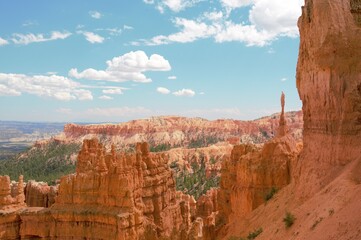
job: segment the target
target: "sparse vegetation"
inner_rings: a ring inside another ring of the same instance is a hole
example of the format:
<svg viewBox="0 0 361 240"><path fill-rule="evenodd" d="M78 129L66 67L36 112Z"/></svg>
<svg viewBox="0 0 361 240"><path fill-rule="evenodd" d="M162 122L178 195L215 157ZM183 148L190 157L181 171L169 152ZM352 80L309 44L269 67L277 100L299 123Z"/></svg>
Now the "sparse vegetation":
<svg viewBox="0 0 361 240"><path fill-rule="evenodd" d="M188 147L189 148L197 148L206 147L210 145L214 144L218 142L222 141L224 140L214 136L202 136L196 139L193 139L189 142Z"/></svg>
<svg viewBox="0 0 361 240"><path fill-rule="evenodd" d="M170 150L173 147L168 143L162 143L164 144L154 145L156 146L151 145L150 148L150 152L161 152Z"/></svg>
<svg viewBox="0 0 361 240"><path fill-rule="evenodd" d="M37 181L42 181L47 182L50 184L55 184L55 180L67 174L75 172L75 166L71 159L71 155L78 152L80 149L80 145L75 143L67 144L60 144L53 142L42 148L34 148L15 158L7 160L0 161L0 175L9 175L11 179L16 180L19 175L24 175L24 179L27 180L33 179Z"/></svg>
<svg viewBox="0 0 361 240"><path fill-rule="evenodd" d="M291 213L290 212L286 212L286 214L284 218L283 217L283 221L285 224L286 228L287 228L291 227L294 223L295 219L296 220L295 216Z"/></svg>
<svg viewBox="0 0 361 240"><path fill-rule="evenodd" d="M252 240L254 239L263 232L263 229L261 228L256 229L254 232L250 232L248 236L247 237L248 240Z"/></svg>
<svg viewBox="0 0 361 240"><path fill-rule="evenodd" d="M255 230L254 231L249 233L247 237L247 238L238 237L234 236L229 237L228 240L253 240L257 238L257 236L259 236L263 231L263 229L261 228L259 228Z"/></svg>
<svg viewBox="0 0 361 240"><path fill-rule="evenodd" d="M205 169L205 164L202 158L200 165L196 162L192 162L191 165L193 173L188 173L184 171L180 171L176 177L176 189L178 190L194 196L196 200L202 195L206 193L210 189L219 186L219 180L220 180L218 176L211 176L210 178L206 178ZM177 169L174 170L177 171Z"/></svg>
<svg viewBox="0 0 361 240"><path fill-rule="evenodd" d="M273 198L273 197L278 191L279 190L275 187L272 187L268 193L264 196L265 201L268 201Z"/></svg>

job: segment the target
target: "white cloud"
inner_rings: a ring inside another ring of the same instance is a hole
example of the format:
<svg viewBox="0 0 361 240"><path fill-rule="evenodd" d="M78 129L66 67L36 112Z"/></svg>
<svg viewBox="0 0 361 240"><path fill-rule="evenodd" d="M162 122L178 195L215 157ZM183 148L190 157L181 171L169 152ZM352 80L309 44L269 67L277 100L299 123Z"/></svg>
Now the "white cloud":
<svg viewBox="0 0 361 240"><path fill-rule="evenodd" d="M30 94L42 97L54 98L58 100L66 101L78 99L79 100L92 100L93 98L92 94L89 90L82 89L80 84L69 79L65 77L54 75L48 76L40 75L36 75L30 76L22 74L12 74L0 73L0 95L9 95L18 96L24 93Z"/></svg>
<svg viewBox="0 0 361 240"><path fill-rule="evenodd" d="M81 31L77 32L80 33L84 35L87 41L93 44L96 43L101 43L105 40L104 39L103 37L92 32Z"/></svg>
<svg viewBox="0 0 361 240"><path fill-rule="evenodd" d="M131 26L127 25L123 25L123 29L126 30L132 30L135 29Z"/></svg>
<svg viewBox="0 0 361 240"><path fill-rule="evenodd" d="M89 14L92 18L96 19L100 19L102 16L102 14L100 12L96 11L90 11Z"/></svg>
<svg viewBox="0 0 361 240"><path fill-rule="evenodd" d="M298 18L301 14L301 7L303 4L303 0L293 0L285 4L284 0L257 0L250 11L250 14L249 18L251 23L258 29L262 31L266 31L274 35L293 37L298 36L298 32L297 23Z"/></svg>
<svg viewBox="0 0 361 240"><path fill-rule="evenodd" d="M109 96L105 95L103 95L99 97L99 99L104 100L112 100L113 98Z"/></svg>
<svg viewBox="0 0 361 240"><path fill-rule="evenodd" d="M52 31L49 37L44 36L44 34L35 34L31 33L27 34L18 34L20 33L13 34L13 38L11 40L16 44L21 44L26 45L32 43L39 42L43 42L56 40L61 39L65 39L72 35L71 33L66 31L62 32L56 31Z"/></svg>
<svg viewBox="0 0 361 240"><path fill-rule="evenodd" d="M304 0L290 0L288 4L284 4L284 0L222 0L223 9L227 12L231 9L248 5L252 6L248 17L249 23L239 22L235 22L231 20L229 14L223 14L223 11L216 11L203 13L199 18L195 19L175 18L173 22L175 26L181 30L177 32L167 35L158 35L148 40L131 41L131 45L161 45L173 43L185 43L208 38L212 38L219 43L232 41L241 42L249 46L263 46L268 45L273 41L280 37L298 37L297 20L301 13L301 7Z"/></svg>
<svg viewBox="0 0 361 240"><path fill-rule="evenodd" d="M97 70L89 68L81 72L74 68L69 71L69 76L79 79L100 80L119 82L131 81L144 83L151 82L151 79L146 77L142 72L149 71L169 71L171 67L168 61L164 57L157 54L154 54L149 57L142 51L138 51L134 52L132 51L121 56L113 58L114 59L106 61L107 67L105 70Z"/></svg>
<svg viewBox="0 0 361 240"><path fill-rule="evenodd" d="M226 7L227 8L233 9L234 8L238 8L250 5L251 4L257 0L221 0L222 5Z"/></svg>
<svg viewBox="0 0 361 240"><path fill-rule="evenodd" d="M158 92L165 95L170 93L170 90L166 88L162 87L158 87L157 89L157 93Z"/></svg>
<svg viewBox="0 0 361 240"><path fill-rule="evenodd" d="M178 12L187 8L191 7L200 2L205 0L157 0L159 1L151 0L142 0L147 4L156 4L156 8L159 12L164 13L164 8L167 8L174 12Z"/></svg>
<svg viewBox="0 0 361 240"><path fill-rule="evenodd" d="M56 75L58 73L54 71L49 71L45 73L48 75Z"/></svg>
<svg viewBox="0 0 361 240"><path fill-rule="evenodd" d="M121 88L113 88L109 89L105 89L101 91L105 94L123 94L123 92Z"/></svg>
<svg viewBox="0 0 361 240"><path fill-rule="evenodd" d="M26 21L22 24L23 27L27 27L35 25L38 25L37 21L28 20Z"/></svg>
<svg viewBox="0 0 361 240"><path fill-rule="evenodd" d="M113 36L117 36L121 35L122 31L122 29L120 28L99 28L95 30L98 31L105 31L109 33L109 34ZM82 33L84 32L80 32L78 33Z"/></svg>
<svg viewBox="0 0 361 240"><path fill-rule="evenodd" d="M6 40L0 37L0 46L1 46L9 44L10 43Z"/></svg>
<svg viewBox="0 0 361 240"><path fill-rule="evenodd" d="M199 92L199 95L205 95L205 92Z"/></svg>
<svg viewBox="0 0 361 240"><path fill-rule="evenodd" d="M189 89L184 89L180 90L172 93L176 96L183 96L192 97L196 94L195 93L193 90Z"/></svg>
<svg viewBox="0 0 361 240"><path fill-rule="evenodd" d="M175 18L174 23L177 27L183 29L179 32L167 36L161 35L154 37L151 40L143 42L147 45L159 45L168 44L172 42L184 43L191 42L195 41L195 40L207 38L213 36L217 32L215 26L210 26L205 23L196 21L194 20L190 20L182 18Z"/></svg>
<svg viewBox="0 0 361 240"><path fill-rule="evenodd" d="M14 89L12 89L7 86L3 84L0 84L0 96L20 96L21 94L22 93Z"/></svg>
<svg viewBox="0 0 361 240"><path fill-rule="evenodd" d="M169 76L168 79L171 80L176 80L178 78L175 76Z"/></svg>
<svg viewBox="0 0 361 240"><path fill-rule="evenodd" d="M287 79L288 78L284 77L282 78L281 79L282 83L283 82L287 81Z"/></svg>

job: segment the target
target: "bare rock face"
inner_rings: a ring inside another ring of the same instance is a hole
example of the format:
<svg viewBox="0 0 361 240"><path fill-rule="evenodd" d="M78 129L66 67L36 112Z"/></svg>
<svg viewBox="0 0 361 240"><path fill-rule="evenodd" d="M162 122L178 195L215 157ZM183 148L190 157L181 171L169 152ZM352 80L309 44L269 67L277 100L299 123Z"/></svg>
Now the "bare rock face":
<svg viewBox="0 0 361 240"><path fill-rule="evenodd" d="M48 186L48 184L43 182L36 182L32 180L31 180L26 184L25 191L25 201L28 207L50 207L55 201L55 197L57 193L57 187L55 186Z"/></svg>
<svg viewBox="0 0 361 240"><path fill-rule="evenodd" d="M58 238L63 239L73 238L102 239L156 239L163 238L180 239L181 234L187 237L193 224L191 220L191 211L195 212L195 201L175 192L175 185L172 173L167 164L169 159L163 154L151 154L147 143L137 144L135 154L116 153L114 146L108 154L103 146L97 139L84 140L83 147L78 156L76 174L65 176L61 179L58 194L55 198L55 203L49 208L27 208L20 213L21 224L20 229L20 238L36 237L50 239ZM51 188L42 184L29 182L26 189L28 204L35 205L49 205Z"/></svg>
<svg viewBox="0 0 361 240"><path fill-rule="evenodd" d="M140 142L148 142L152 146L157 146L163 144L168 144L172 146L187 146L193 142L205 142L211 140L216 142L221 141L228 141L234 143L263 143L277 134L278 125L277 116L273 115L271 116L262 118L252 121L245 121L222 119L211 121L200 118L189 118L172 116L164 117L154 117L147 119L136 120L124 123L116 124L83 125L67 124L64 128L64 136L58 138L67 141L76 141L95 137L102 138L102 144L115 144L118 146L128 146ZM302 136L302 112L290 112L285 115L285 120L292 129L292 135L299 140Z"/></svg>
<svg viewBox="0 0 361 240"><path fill-rule="evenodd" d="M2 208L6 208L12 205L23 205L25 200L24 193L24 189L23 176L19 176L19 181L17 182L10 182L10 180L9 176L0 176L0 211Z"/></svg>
<svg viewBox="0 0 361 240"><path fill-rule="evenodd" d="M300 181L306 183L312 183L312 186L305 187L310 195L314 193L331 181L344 164L348 163L361 155L361 62L360 58L361 54L361 2L357 0L342 0L338 1L324 0L306 0L298 23L301 37L300 48L297 70L297 87L303 104L304 122L304 148L301 159L299 173ZM307 194L303 190L302 194Z"/></svg>
<svg viewBox="0 0 361 240"><path fill-rule="evenodd" d="M250 213L256 208L265 202L267 197L271 191L279 190L289 184L291 180L291 165L294 165L300 150L297 143L291 135L287 133L287 127L284 118L284 94L282 93L281 101L282 111L280 118L280 125L277 137L264 144L263 148L259 148L254 145L246 144L237 145L233 149L230 158L226 159L223 163L221 171L221 179L218 199L219 213L217 224L222 225L228 222L236 221L235 217L245 216Z"/></svg>

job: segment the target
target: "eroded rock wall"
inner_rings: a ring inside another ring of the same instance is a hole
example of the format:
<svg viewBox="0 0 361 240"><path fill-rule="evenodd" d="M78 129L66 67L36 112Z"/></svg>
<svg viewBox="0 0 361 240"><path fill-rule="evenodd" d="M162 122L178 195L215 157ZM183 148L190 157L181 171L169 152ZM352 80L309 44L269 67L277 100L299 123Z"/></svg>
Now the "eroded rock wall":
<svg viewBox="0 0 361 240"><path fill-rule="evenodd" d="M360 146L361 138L361 37L360 13L361 3L357 0L342 0L338 1L326 0L306 0L298 23L300 30L300 48L297 69L297 87L303 104L304 122L304 149L302 153L298 174L301 183L310 183L314 185L305 187L308 192L300 191L302 195L311 195L331 181L344 165L361 156L361 150Z"/></svg>

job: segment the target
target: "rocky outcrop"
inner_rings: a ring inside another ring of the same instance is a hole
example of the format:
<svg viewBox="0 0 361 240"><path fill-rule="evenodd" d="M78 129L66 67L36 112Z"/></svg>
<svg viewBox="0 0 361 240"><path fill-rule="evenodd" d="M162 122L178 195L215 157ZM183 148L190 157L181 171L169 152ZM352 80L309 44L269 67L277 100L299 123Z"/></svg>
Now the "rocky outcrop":
<svg viewBox="0 0 361 240"><path fill-rule="evenodd" d="M9 176L0 176L0 210L5 209L10 206L15 205L24 205L24 199L25 201L24 193L24 189L23 176L19 176L19 178L18 182L10 182L10 180Z"/></svg>
<svg viewBox="0 0 361 240"><path fill-rule="evenodd" d="M360 58L361 54L360 1L352 0L333 1L329 0L306 0L299 21L299 25L301 38L299 56L297 68L297 87L303 104L304 120L304 148L299 171L300 181L306 183L312 183L303 194L311 195L330 182L341 168L340 167L352 161L361 155L361 63Z"/></svg>
<svg viewBox="0 0 361 240"><path fill-rule="evenodd" d="M85 140L82 148L78 156L77 168L75 174L65 176L60 180L58 194L55 198L55 203L51 206L51 197L54 189L45 184L29 181L26 187L26 199L28 206L40 206L38 207L27 207L19 204L20 196L24 196L22 178L18 179L22 188L15 192L17 196L11 196L11 186L9 177L0 177L1 201L2 205L17 204L18 208L8 208L0 213L0 236L9 239L28 238L51 239L145 239L183 239L194 236L198 236L200 228L195 220L196 212L196 203L193 198L176 191L173 173L168 166L168 157L164 154L154 154L149 152L149 147L147 143L137 144L135 153L117 153L114 146L109 153L97 139Z"/></svg>
<svg viewBox="0 0 361 240"><path fill-rule="evenodd" d="M235 146L232 151L230 158L226 159L223 163L221 171L221 178L218 201L219 211L218 220L218 224L221 225L234 221L236 217L245 216L265 202L272 191L276 191L284 187L290 183L291 179L291 171L300 150L297 143L291 135L287 133L287 126L284 117L284 94L282 93L281 101L282 111L280 118L280 126L278 132L278 136L264 144L263 148L248 144L243 144Z"/></svg>
<svg viewBox="0 0 361 240"><path fill-rule="evenodd" d="M213 143L221 141L228 141L234 143L263 143L277 134L278 124L278 115L261 118L253 121L245 121L222 119L211 121L200 118L189 118L172 116L166 117L154 117L147 119L136 120L124 123L116 124L85 125L67 124L64 128L64 136L59 136L55 138L61 141L73 141L96 137L101 138L103 144L114 144L118 147L125 147L139 142L146 141L152 146L158 146L164 144L168 144L172 146L186 147L200 145L205 146L209 143ZM302 136L302 112L290 112L285 114L285 119L292 130L291 134L299 140Z"/></svg>
<svg viewBox="0 0 361 240"><path fill-rule="evenodd" d="M43 182L38 182L31 180L26 184L25 191L25 201L28 207L50 207L55 202L55 198L57 194L57 186L48 186L48 184Z"/></svg>

